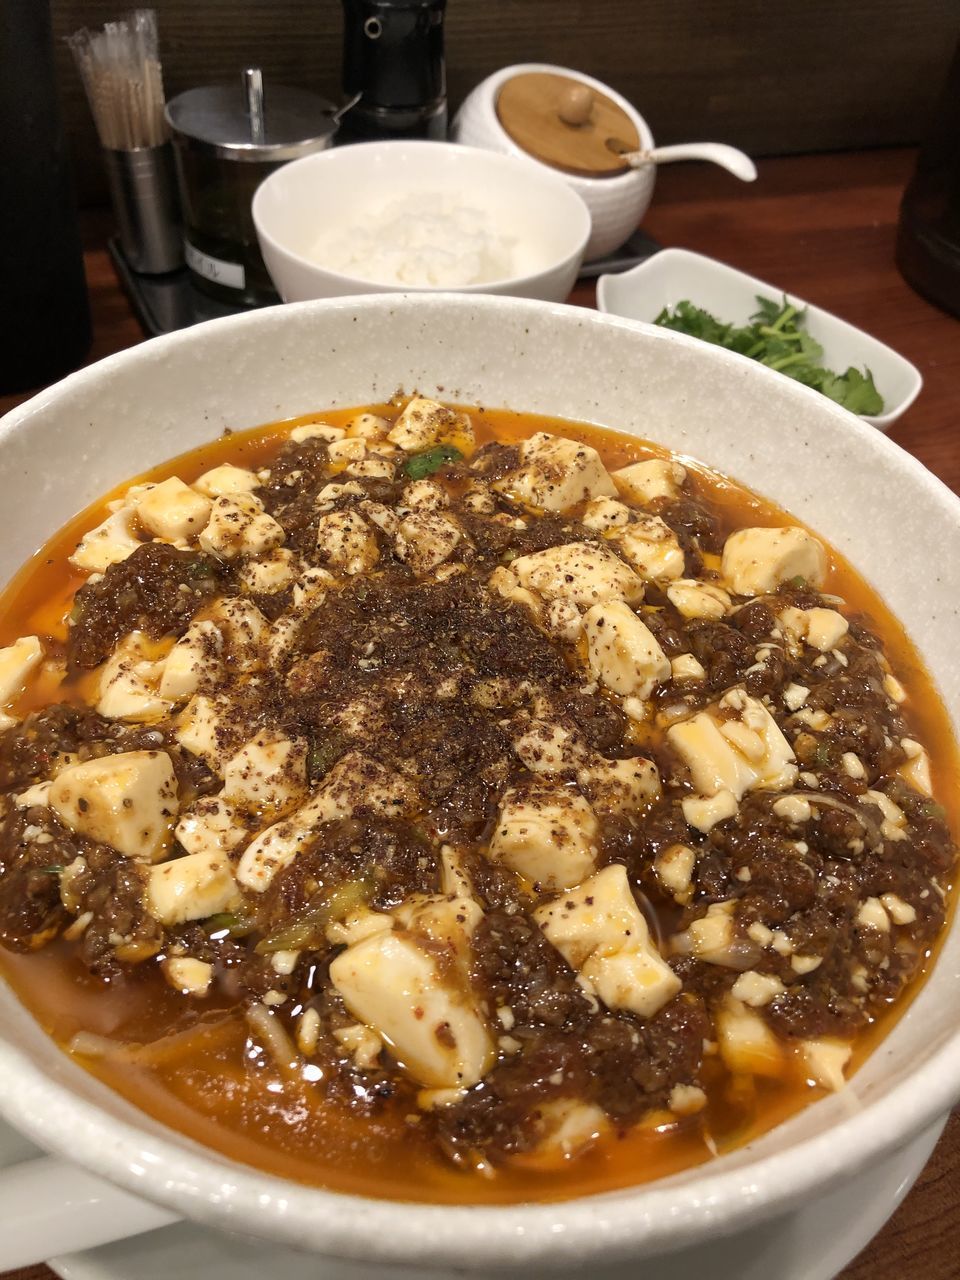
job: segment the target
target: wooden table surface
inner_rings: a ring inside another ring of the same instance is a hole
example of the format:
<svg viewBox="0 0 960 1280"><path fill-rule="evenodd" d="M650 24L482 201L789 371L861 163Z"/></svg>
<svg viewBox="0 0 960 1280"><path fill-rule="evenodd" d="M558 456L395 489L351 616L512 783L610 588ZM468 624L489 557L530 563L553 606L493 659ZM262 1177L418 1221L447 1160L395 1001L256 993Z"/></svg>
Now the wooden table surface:
<svg viewBox="0 0 960 1280"><path fill-rule="evenodd" d="M747 188L720 171L699 166L666 168L658 175L655 201L644 227L660 244L681 246L710 254L834 312L892 345L921 368L924 391L890 434L952 488L960 493L960 448L955 433L960 425L960 322L923 301L901 280L892 260L899 196L912 168L913 152L888 150L760 161L758 182ZM842 1280L955 1280L960 1273L960 1115L954 1115L919 1182L885 1228L842 1274ZM88 215L85 223L86 263L95 330L91 360L142 341L143 335L118 285L104 245L108 225L102 215ZM594 305L593 286L579 284L571 300L586 307ZM48 1280L52 1273L43 1266L16 1273L18 1280ZM26 398L0 396L0 414Z"/></svg>

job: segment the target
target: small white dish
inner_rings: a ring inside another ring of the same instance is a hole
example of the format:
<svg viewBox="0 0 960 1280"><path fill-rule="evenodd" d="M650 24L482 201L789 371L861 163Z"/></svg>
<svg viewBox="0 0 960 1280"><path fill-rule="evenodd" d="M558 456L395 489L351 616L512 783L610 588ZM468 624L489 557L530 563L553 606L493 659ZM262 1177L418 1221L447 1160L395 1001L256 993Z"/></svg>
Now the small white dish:
<svg viewBox="0 0 960 1280"><path fill-rule="evenodd" d="M479 212L488 221L491 232L512 242L513 274L479 283L443 286L446 291L503 294L557 302L565 300L575 281L592 228L588 207L560 176L530 160L447 143L414 141L355 144L308 156L279 168L260 185L252 202L252 214L267 269L284 302L380 292L440 292L440 286L420 286L350 275L323 261L324 244L362 224L368 215L406 196L421 195L444 198L461 208Z"/></svg>
<svg viewBox="0 0 960 1280"><path fill-rule="evenodd" d="M889 346L842 319L774 286L707 256L677 247L660 251L627 272L599 276L597 291L598 308L604 312L651 323L663 309L686 299L724 321L744 325L757 310L757 295L775 299L785 297L788 303L806 310L806 329L824 348L823 365L841 373L851 366L869 369L885 405L880 415L861 415L863 420L886 432L914 401L922 388L922 376L917 368Z"/></svg>

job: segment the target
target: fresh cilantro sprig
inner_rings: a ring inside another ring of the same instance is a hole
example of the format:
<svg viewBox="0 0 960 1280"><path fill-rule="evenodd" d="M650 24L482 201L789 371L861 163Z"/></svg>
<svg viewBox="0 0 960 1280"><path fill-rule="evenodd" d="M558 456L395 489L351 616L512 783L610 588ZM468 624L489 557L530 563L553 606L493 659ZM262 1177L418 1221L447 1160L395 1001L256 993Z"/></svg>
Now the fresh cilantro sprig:
<svg viewBox="0 0 960 1280"><path fill-rule="evenodd" d="M757 296L758 309L746 327L723 322L688 300L678 302L672 309L664 308L655 320L656 324L738 352L815 389L854 413L876 415L883 411L884 403L876 388L870 370L851 367L841 375L822 366L823 348L803 327L806 312L788 303L784 297L781 302Z"/></svg>

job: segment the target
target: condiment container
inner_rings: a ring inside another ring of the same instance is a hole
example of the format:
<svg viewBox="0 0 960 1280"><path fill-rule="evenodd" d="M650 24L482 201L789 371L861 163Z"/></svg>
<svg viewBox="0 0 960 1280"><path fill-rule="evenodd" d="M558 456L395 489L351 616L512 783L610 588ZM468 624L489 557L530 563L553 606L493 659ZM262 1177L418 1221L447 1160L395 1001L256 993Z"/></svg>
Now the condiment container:
<svg viewBox="0 0 960 1280"><path fill-rule="evenodd" d="M443 23L446 0L344 0L343 86L346 97L353 101L343 116L343 139L350 142L394 138L445 140L447 132L447 110Z"/></svg>
<svg viewBox="0 0 960 1280"><path fill-rule="evenodd" d="M458 142L523 156L560 171L588 205L594 227L585 253L588 262L612 252L636 230L652 199L657 164L679 160L707 160L721 165L745 181L757 176L751 159L736 149L719 143L693 143L657 149L645 118L624 98L598 80L576 71L547 64L529 63L507 67L484 80L465 99L452 125L452 137Z"/></svg>
<svg viewBox="0 0 960 1280"><path fill-rule="evenodd" d="M173 132L178 178L184 212L184 246L186 261L198 286L217 298L256 305L278 300L260 255L250 210L252 198L261 181L283 163L330 147L337 128L336 107L311 92L277 86L265 87L259 68L244 69L239 90L231 86L209 86L188 90L169 101L165 114Z"/></svg>

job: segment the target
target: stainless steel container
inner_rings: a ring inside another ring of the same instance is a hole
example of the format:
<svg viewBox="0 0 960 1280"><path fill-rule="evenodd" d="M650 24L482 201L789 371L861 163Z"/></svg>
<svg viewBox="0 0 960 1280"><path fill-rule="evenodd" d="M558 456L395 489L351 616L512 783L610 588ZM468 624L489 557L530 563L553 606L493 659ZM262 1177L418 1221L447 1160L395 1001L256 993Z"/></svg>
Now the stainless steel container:
<svg viewBox="0 0 960 1280"><path fill-rule="evenodd" d="M123 253L131 268L138 273L160 274L175 270L182 265L184 256L181 240L179 207L172 149L168 142L158 146L121 150L104 148L103 155Z"/></svg>
<svg viewBox="0 0 960 1280"><path fill-rule="evenodd" d="M311 92L281 87L265 87L259 68L242 71L239 91L231 86L209 86L186 91L168 102L165 115L172 129L184 221L184 248L186 261L198 285L215 297L255 305L278 300L260 255L250 211L251 199L260 182L283 163L330 147L337 128L336 106Z"/></svg>

